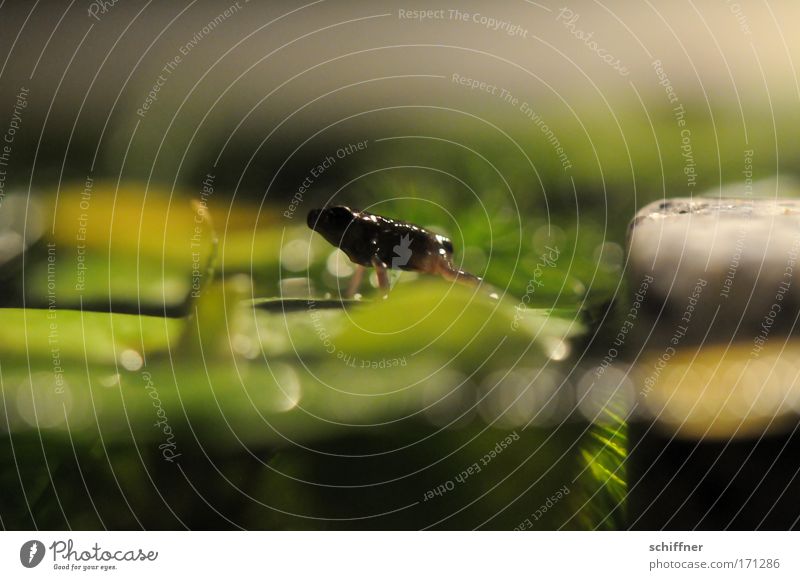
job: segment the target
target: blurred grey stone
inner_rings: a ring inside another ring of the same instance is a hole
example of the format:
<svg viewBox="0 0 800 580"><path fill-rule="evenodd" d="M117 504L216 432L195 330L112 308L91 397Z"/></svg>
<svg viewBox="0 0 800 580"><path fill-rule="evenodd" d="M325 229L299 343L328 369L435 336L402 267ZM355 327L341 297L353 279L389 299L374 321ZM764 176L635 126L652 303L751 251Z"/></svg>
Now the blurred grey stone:
<svg viewBox="0 0 800 580"><path fill-rule="evenodd" d="M800 283L794 279L800 245L800 200L749 198L678 198L650 204L638 212L630 226L628 270L633 299L646 283L638 317L632 323L630 353L634 363L630 371L636 390L637 414L631 425L628 470L630 493L629 512L633 528L651 529L792 529L800 522L796 455L800 439L797 424L800 407L800 344L794 325L799 312Z"/></svg>
<svg viewBox="0 0 800 580"><path fill-rule="evenodd" d="M800 286L794 278L800 251L800 201L795 199L731 198L675 198L647 205L634 217L629 230L629 279L634 291L643 281L648 281L642 310L650 319L648 324L639 324L638 335L644 333L657 343L659 335L672 336L678 334L682 343L695 343L705 341L753 340L760 334L793 333L800 303Z"/></svg>

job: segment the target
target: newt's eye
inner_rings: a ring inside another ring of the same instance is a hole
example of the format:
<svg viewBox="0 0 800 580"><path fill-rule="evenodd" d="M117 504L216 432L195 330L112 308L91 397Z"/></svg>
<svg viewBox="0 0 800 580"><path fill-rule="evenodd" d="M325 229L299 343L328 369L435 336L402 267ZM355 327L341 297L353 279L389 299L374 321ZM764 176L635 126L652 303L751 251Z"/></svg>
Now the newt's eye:
<svg viewBox="0 0 800 580"><path fill-rule="evenodd" d="M332 224L343 227L350 223L354 218L353 211L349 208L345 206L335 206L324 210L326 220Z"/></svg>
<svg viewBox="0 0 800 580"><path fill-rule="evenodd" d="M313 230L323 233L333 234L337 232L341 234L347 229L354 219L354 214L352 210L345 206L333 206L333 207L322 209L314 209L310 211L307 217L307 226Z"/></svg>

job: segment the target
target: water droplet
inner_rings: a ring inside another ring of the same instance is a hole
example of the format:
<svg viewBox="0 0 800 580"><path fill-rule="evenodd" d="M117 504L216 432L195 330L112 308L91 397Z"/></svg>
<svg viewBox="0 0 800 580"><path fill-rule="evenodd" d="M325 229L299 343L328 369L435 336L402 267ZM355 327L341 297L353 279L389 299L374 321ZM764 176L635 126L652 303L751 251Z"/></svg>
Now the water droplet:
<svg viewBox="0 0 800 580"><path fill-rule="evenodd" d="M115 373L110 375L104 376L99 379L99 383L103 386L109 388L116 387L120 385L120 373Z"/></svg>
<svg viewBox="0 0 800 580"><path fill-rule="evenodd" d="M273 367L273 374L276 380L276 392L271 402L271 407L278 412L286 412L291 410L296 407L302 397L302 392L300 380L296 372L291 366L284 364L275 364Z"/></svg>
<svg viewBox="0 0 800 580"><path fill-rule="evenodd" d="M300 272L308 269L308 265L314 261L314 253L312 247L307 239L294 239L285 244L281 251L281 263L284 268L292 272Z"/></svg>
<svg viewBox="0 0 800 580"><path fill-rule="evenodd" d="M558 226L551 224L545 224L537 229L533 236L533 247L535 251L540 253L547 252L547 247L554 248L563 248L566 238L564 231Z"/></svg>
<svg viewBox="0 0 800 580"><path fill-rule="evenodd" d="M613 272L621 269L624 257L624 252L622 248L619 244L612 242L607 242L597 246L594 251L594 261L598 263L599 268L604 271Z"/></svg>
<svg viewBox="0 0 800 580"><path fill-rule="evenodd" d="M569 355L571 351L570 343L562 339L551 337L545 337L542 341L543 346L546 356L552 360L557 361L565 360Z"/></svg>
<svg viewBox="0 0 800 580"><path fill-rule="evenodd" d="M326 264L327 271L332 275L338 278L342 278L350 276L353 274L354 270L352 263L344 252L338 249L337 249L329 255Z"/></svg>
<svg viewBox="0 0 800 580"><path fill-rule="evenodd" d="M62 379L57 382L53 373L35 373L17 388L17 410L21 418L29 425L36 428L51 428L63 425L65 418L65 414L69 412L72 406L72 396L70 386Z"/></svg>
<svg viewBox="0 0 800 580"><path fill-rule="evenodd" d="M280 290L282 298L306 298L309 296L313 295L313 291L310 278L301 277L294 278L285 278L280 281Z"/></svg>
<svg viewBox="0 0 800 580"><path fill-rule="evenodd" d="M127 371L136 371L142 368L144 362L140 353L132 349L126 349L121 352L119 358L120 363Z"/></svg>

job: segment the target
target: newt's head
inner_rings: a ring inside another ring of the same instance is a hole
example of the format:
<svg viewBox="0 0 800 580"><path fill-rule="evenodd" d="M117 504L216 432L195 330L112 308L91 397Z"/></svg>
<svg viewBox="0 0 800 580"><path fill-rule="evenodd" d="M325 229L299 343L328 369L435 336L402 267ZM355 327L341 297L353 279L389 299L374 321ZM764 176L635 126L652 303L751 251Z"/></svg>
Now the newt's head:
<svg viewBox="0 0 800 580"><path fill-rule="evenodd" d="M347 229L352 223L356 216L355 212L348 207L344 206L334 206L324 209L315 209L310 211L307 218L308 227L319 233L334 245L338 245Z"/></svg>

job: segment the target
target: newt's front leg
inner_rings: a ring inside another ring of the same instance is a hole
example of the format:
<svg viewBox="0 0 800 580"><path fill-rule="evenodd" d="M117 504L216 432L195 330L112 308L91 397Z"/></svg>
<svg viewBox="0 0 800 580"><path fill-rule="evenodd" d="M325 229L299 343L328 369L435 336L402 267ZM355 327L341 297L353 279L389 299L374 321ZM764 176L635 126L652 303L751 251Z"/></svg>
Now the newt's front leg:
<svg viewBox="0 0 800 580"><path fill-rule="evenodd" d="M383 292L387 296L390 288L389 278L386 266L376 257L373 257L371 262L376 271L379 287ZM366 267L357 265L348 285L345 295L346 298L352 298L357 292L363 281Z"/></svg>
<svg viewBox="0 0 800 580"><path fill-rule="evenodd" d="M356 293L361 285L366 268L360 265L356 265L355 270L351 278L346 291L345 298L352 298Z"/></svg>
<svg viewBox="0 0 800 580"><path fill-rule="evenodd" d="M378 282L379 287L383 292L385 297L387 295L390 289L389 277L387 271L386 265L382 262L376 257L372 257L372 264L376 271Z"/></svg>

